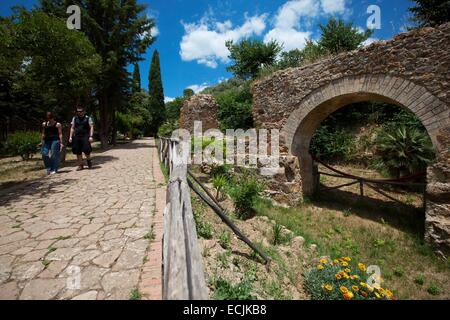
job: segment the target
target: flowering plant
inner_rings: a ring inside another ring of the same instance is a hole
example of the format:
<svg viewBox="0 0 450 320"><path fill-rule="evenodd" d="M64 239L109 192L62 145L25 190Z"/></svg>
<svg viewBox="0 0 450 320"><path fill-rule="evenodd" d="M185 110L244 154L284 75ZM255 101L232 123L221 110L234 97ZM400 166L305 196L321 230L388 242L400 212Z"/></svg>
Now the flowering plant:
<svg viewBox="0 0 450 320"><path fill-rule="evenodd" d="M305 285L313 300L394 300L396 299L392 291L381 287L383 279L374 275L366 274L367 269L366 265L360 262L355 264L350 257L343 257L332 261L326 258L321 259L317 266L305 274ZM368 281L369 277L376 281ZM371 282L371 284L366 283Z"/></svg>

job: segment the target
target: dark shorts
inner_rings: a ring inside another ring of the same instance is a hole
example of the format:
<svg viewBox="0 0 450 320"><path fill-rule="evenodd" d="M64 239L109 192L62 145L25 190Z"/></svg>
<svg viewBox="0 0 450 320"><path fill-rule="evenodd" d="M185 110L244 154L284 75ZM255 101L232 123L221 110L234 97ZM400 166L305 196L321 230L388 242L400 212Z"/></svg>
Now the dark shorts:
<svg viewBox="0 0 450 320"><path fill-rule="evenodd" d="M89 137L80 137L74 136L72 140L72 150L73 154L78 155L82 155L82 153L89 154L92 152L92 148L90 143L89 141Z"/></svg>

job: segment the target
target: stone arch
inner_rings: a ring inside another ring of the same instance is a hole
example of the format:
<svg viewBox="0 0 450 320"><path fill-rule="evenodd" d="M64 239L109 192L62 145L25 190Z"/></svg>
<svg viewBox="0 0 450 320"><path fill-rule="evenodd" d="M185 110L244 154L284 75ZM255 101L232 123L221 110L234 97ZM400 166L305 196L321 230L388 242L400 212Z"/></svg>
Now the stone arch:
<svg viewBox="0 0 450 320"><path fill-rule="evenodd" d="M335 111L348 104L370 100L391 103L408 109L417 116L425 127L433 143L437 156L449 148L449 144L437 138L439 133L450 127L449 107L438 98L432 94L424 87L406 79L389 75L377 75L349 76L334 80L312 92L299 102L297 107L288 118L281 132L283 139L291 154L299 158L301 170L303 193L307 195L313 193L315 189L315 180L313 174L313 162L309 153L309 148L312 136L323 120Z"/></svg>

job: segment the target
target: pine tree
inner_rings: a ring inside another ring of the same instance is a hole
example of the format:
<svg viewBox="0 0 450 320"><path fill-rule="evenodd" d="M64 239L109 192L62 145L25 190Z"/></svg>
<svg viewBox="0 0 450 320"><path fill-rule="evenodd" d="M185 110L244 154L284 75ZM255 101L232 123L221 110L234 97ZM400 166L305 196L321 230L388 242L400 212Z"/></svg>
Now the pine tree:
<svg viewBox="0 0 450 320"><path fill-rule="evenodd" d="M133 94L137 93L141 91L141 80L139 64L135 63L137 64L134 64L134 69L132 83L132 92Z"/></svg>
<svg viewBox="0 0 450 320"><path fill-rule="evenodd" d="M159 54L157 50L155 50L152 59L149 76L149 84L150 106L150 111L152 115L152 119L153 133L157 133L158 129L162 124L165 120L165 104L164 99L163 86L161 77L160 64Z"/></svg>
<svg viewBox="0 0 450 320"><path fill-rule="evenodd" d="M418 27L433 27L450 21L450 0L412 0L417 4L408 10L414 15L411 19L416 25Z"/></svg>

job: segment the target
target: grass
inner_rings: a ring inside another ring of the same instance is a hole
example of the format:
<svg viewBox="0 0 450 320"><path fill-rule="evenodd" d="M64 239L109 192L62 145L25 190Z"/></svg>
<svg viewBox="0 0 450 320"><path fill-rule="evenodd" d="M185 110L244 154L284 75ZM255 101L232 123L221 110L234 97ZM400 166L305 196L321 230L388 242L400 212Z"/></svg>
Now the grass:
<svg viewBox="0 0 450 320"><path fill-rule="evenodd" d="M141 300L142 297L139 291L137 290L139 289L134 289L130 292L130 296L129 300Z"/></svg>
<svg viewBox="0 0 450 320"><path fill-rule="evenodd" d="M386 286L392 288L400 299L422 299L437 298L448 299L450 282L450 263L439 259L434 253L432 249L421 240L421 236L395 227L387 223L367 219L353 213L349 216L345 210L329 209L315 205L309 201L295 208L289 208L275 207L267 200L260 200L256 205L256 210L258 215L266 216L289 229L296 235L304 237L306 245L314 243L318 245L318 254L325 255L335 258L345 256L350 256L354 259L365 263L379 266L386 281ZM421 288L417 286L417 278L422 275L426 270L428 287Z"/></svg>

